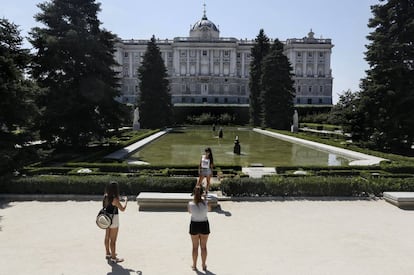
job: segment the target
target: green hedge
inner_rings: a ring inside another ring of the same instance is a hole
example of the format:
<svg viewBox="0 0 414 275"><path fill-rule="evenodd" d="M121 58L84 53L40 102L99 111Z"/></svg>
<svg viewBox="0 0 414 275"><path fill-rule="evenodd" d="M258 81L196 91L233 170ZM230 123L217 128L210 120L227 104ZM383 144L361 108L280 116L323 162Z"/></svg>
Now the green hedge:
<svg viewBox="0 0 414 275"><path fill-rule="evenodd" d="M137 177L103 176L60 176L49 175L45 176L23 177L9 177L0 179L0 193L27 194L87 194L94 195L103 193L106 183L113 181L117 181L120 185L121 192L128 195L136 195L141 192L191 192L196 183L196 179L188 177Z"/></svg>
<svg viewBox="0 0 414 275"><path fill-rule="evenodd" d="M273 176L271 177L264 177L260 179L245 178L235 179L237 178L223 180L221 187L223 192L228 195L237 197L244 196L362 196L370 194L381 196L384 191L414 191L414 178L395 178L373 177L368 179L361 177L326 177L316 176L294 177Z"/></svg>

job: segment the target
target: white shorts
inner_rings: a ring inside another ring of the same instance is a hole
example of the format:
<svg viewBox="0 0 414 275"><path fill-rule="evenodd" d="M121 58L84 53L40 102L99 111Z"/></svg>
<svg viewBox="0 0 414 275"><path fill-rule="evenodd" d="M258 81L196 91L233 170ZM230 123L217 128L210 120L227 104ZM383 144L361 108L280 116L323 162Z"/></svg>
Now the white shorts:
<svg viewBox="0 0 414 275"><path fill-rule="evenodd" d="M116 214L113 216L112 223L110 226L110 228L118 228L119 226L119 216L120 215Z"/></svg>

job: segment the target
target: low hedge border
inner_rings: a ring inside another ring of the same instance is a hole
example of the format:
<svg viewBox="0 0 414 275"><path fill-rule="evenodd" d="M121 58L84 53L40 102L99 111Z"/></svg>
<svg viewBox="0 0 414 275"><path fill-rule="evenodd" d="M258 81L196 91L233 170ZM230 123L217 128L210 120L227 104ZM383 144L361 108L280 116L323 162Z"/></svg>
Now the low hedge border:
<svg viewBox="0 0 414 275"><path fill-rule="evenodd" d="M81 194L96 195L103 194L106 183L116 180L119 184L122 194L132 195L136 195L141 192L191 192L196 183L196 179L191 177L132 177L100 175L86 176L69 176L41 175L43 176L25 177L4 177L0 179L0 193L11 194Z"/></svg>
<svg viewBox="0 0 414 275"><path fill-rule="evenodd" d="M360 177L338 177L304 176L300 177L269 176L258 179L241 177L225 178L217 188L221 188L224 194L235 197L258 196L365 196L370 195L381 196L384 191L414 191L414 177L402 178L394 178L373 176L368 178ZM141 192L191 192L196 182L196 177L132 177L116 175L73 176L43 175L30 177L7 177L0 178L0 193L11 194L82 194L95 195L102 194L106 183L113 180L119 182L122 193L129 195L136 195Z"/></svg>
<svg viewBox="0 0 414 275"><path fill-rule="evenodd" d="M240 178L226 179L222 181L221 186L222 192L229 196L241 197L248 196L365 196L369 195L382 196L383 191L414 191L414 178L396 178L374 177L367 178L361 177L326 177L316 176L294 177L272 176L270 177L264 177L260 179L246 178Z"/></svg>

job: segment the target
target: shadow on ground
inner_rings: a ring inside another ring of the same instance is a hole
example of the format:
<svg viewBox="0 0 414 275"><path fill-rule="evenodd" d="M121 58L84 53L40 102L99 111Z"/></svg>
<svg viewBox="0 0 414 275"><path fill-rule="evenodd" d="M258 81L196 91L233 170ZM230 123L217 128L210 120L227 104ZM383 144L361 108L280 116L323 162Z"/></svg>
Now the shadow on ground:
<svg viewBox="0 0 414 275"><path fill-rule="evenodd" d="M216 275L216 274L208 270L207 270L204 272L198 271L200 270L195 270L195 274L200 275Z"/></svg>
<svg viewBox="0 0 414 275"><path fill-rule="evenodd" d="M139 275L143 275L143 272L141 271L130 269L125 268L118 264L115 264L111 263L108 259L108 264L112 266L112 271L106 274L109 275L132 275L130 274Z"/></svg>
<svg viewBox="0 0 414 275"><path fill-rule="evenodd" d="M223 210L221 207L221 205L218 205L213 211L213 212L217 212L215 213L226 215L224 216L228 217L232 216L231 212Z"/></svg>

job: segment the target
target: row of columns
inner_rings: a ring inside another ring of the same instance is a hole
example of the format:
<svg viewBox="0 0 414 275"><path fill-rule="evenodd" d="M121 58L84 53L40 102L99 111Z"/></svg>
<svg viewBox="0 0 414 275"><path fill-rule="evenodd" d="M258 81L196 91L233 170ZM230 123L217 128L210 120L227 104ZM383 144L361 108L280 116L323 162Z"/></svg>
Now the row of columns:
<svg viewBox="0 0 414 275"><path fill-rule="evenodd" d="M320 60L319 53L320 51L301 51L302 55L302 73L303 75L307 75L307 71L308 65L312 63L308 62L309 58L308 57L308 52L312 52L312 55L311 60L312 58L313 63L313 75L318 75L318 66L319 62L318 61ZM332 75L331 74L330 63L330 51L323 51L324 54L323 61L324 66L323 71L323 75L328 76ZM297 55L298 51L293 51L291 52L290 53L290 60L292 65L296 66L297 62L296 63ZM296 72L296 67L292 69Z"/></svg>
<svg viewBox="0 0 414 275"><path fill-rule="evenodd" d="M231 50L224 49L220 50L219 61L219 75L222 76L224 75L224 51L230 51L229 58L230 67L228 76L236 76L237 72L236 61L236 50ZM209 63L209 71L206 75L213 75L214 71L214 57L213 50L196 49L196 75L201 75L201 68L200 64L202 53L202 51L208 51ZM174 49L173 60L173 71L177 77L180 75L180 49ZM135 62L134 57L135 54L130 53L128 56L129 69L128 67L129 77L134 77L134 66ZM246 53L241 53L241 76L245 76L246 71L246 67L245 63L246 59ZM182 49L186 51L186 74L188 75L190 71L190 49ZM168 67L168 52L163 52L164 63L167 69Z"/></svg>
<svg viewBox="0 0 414 275"><path fill-rule="evenodd" d="M186 61L186 74L189 75L190 73L190 50L195 50L195 56L196 62L195 75L203 75L201 71L201 67L202 55L203 51L207 51L208 61L208 66L209 70L206 75L213 75L214 71L214 50L208 49L183 49L175 48L174 51L174 57L173 66L176 77L180 75L181 55L181 51L183 50L187 52L185 57ZM229 49L221 49L219 57L219 75L222 76L224 75L224 51L229 51L229 71L228 76L236 76L237 72L236 63L236 51ZM243 77L246 71L245 66L245 54L241 53L241 74Z"/></svg>

